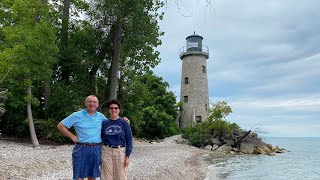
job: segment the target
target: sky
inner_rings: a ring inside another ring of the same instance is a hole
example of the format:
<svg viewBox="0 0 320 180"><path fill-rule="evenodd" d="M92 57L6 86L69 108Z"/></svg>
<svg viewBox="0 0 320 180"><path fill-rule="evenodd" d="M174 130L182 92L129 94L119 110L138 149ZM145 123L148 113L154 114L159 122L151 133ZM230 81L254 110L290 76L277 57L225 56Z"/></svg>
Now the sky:
<svg viewBox="0 0 320 180"><path fill-rule="evenodd" d="M243 128L258 131L261 136L276 137L320 137L320 0L308 0L304 1L298 0L218 0L210 1L211 5L207 6L207 0L194 0L178 1L170 0L162 10L165 14L163 19L160 23L160 29L166 33L161 37L162 45L156 49L160 52L161 63L154 70L155 74L161 77L170 84L170 90L174 92L179 102L180 98L180 88L182 63L179 57L179 50L186 45L186 37L195 33L203 37L203 44L209 48L209 58L207 62L207 71L209 91L209 98L211 102L226 101L233 111L226 119L231 122L235 122Z"/></svg>

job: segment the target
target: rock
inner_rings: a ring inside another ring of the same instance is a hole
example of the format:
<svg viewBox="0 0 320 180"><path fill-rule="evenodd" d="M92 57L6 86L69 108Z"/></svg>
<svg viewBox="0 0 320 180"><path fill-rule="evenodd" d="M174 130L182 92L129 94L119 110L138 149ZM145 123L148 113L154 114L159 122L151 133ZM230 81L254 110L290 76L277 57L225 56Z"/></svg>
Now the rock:
<svg viewBox="0 0 320 180"><path fill-rule="evenodd" d="M271 156L275 156L276 154L273 152L268 152L270 153L266 153Z"/></svg>
<svg viewBox="0 0 320 180"><path fill-rule="evenodd" d="M228 152L233 155L237 154L237 152L233 151Z"/></svg>
<svg viewBox="0 0 320 180"><path fill-rule="evenodd" d="M253 154L254 150L255 150L255 146L253 144L249 143L241 143L240 152L247 154Z"/></svg>
<svg viewBox="0 0 320 180"><path fill-rule="evenodd" d="M231 151L238 152L240 151L236 148L232 148Z"/></svg>
<svg viewBox="0 0 320 180"><path fill-rule="evenodd" d="M272 151L276 153L281 153L288 152L286 149L278 147L279 146L274 146L276 147L273 147Z"/></svg>
<svg viewBox="0 0 320 180"><path fill-rule="evenodd" d="M218 149L220 147L216 144L215 143L212 147L212 149L213 151Z"/></svg>
<svg viewBox="0 0 320 180"><path fill-rule="evenodd" d="M264 150L259 147L256 147L254 150L253 154L265 154L265 152L263 151Z"/></svg>
<svg viewBox="0 0 320 180"><path fill-rule="evenodd" d="M232 148L231 145L225 144L221 146L217 149L216 150L216 151L223 152L230 152Z"/></svg>
<svg viewBox="0 0 320 180"><path fill-rule="evenodd" d="M212 150L212 146L210 145L205 145L207 146L203 147L203 149L208 150Z"/></svg>
<svg viewBox="0 0 320 180"><path fill-rule="evenodd" d="M212 145L213 144L221 145L220 144L222 143L216 138L211 138Z"/></svg>
<svg viewBox="0 0 320 180"><path fill-rule="evenodd" d="M152 140L148 142L151 144L158 144L158 142Z"/></svg>

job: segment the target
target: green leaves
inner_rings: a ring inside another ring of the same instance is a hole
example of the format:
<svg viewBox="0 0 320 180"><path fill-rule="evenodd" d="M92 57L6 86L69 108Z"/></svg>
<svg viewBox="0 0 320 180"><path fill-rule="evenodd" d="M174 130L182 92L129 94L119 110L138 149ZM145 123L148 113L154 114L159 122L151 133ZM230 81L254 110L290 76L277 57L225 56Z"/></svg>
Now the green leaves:
<svg viewBox="0 0 320 180"><path fill-rule="evenodd" d="M110 69L114 53L114 23L117 17L121 17L122 25L121 31L120 66L121 77L119 81L119 98L123 104L122 114L130 118L134 135L150 138L161 138L172 135L178 132L175 120L178 111L182 106L176 104L176 99L173 92L168 91L169 84L153 74L150 70L160 63L159 52L154 49L161 44L160 36L164 33L160 31L159 22L164 14L159 10L164 4L158 0L125 0L121 1L115 0L106 1L100 0L90 2L83 0L70 0L70 13L63 13L64 8L61 8L61 2L56 0L48 1L46 5L39 0L0 0L0 77L11 69L1 87L8 89L5 105L7 110L0 122L0 128L8 134L17 134L16 128L26 117L26 103L30 102L37 107L32 109L37 125L49 117L59 121L71 113L83 107L83 98L90 94L96 94L99 98L103 109L103 103L107 98L110 85ZM50 92L46 95L42 86L44 81L49 85ZM32 87L32 95L26 96L26 87ZM45 103L50 105L49 111L45 108ZM68 23L62 24L62 19L67 19ZM86 16L79 16L81 11Z"/></svg>
<svg viewBox="0 0 320 180"><path fill-rule="evenodd" d="M166 90L168 87L168 83L163 81L162 78L156 77L152 72L148 72L141 76L137 76L129 82L126 87L128 94L124 95L123 99L120 99L123 103L124 114L131 120L132 130L133 128L133 133L141 137L150 138L150 139L157 138L163 138L177 133L178 131L177 125L175 119L177 116L176 104L176 100L173 92L169 92Z"/></svg>
<svg viewBox="0 0 320 180"><path fill-rule="evenodd" d="M25 119L25 114L18 112L23 110L26 111L25 106L26 104L28 107L28 117L32 123L32 113L31 104L38 106L40 103L39 98L32 95L31 92L31 85L36 84L44 80L49 79L52 74L51 68L56 61L55 56L58 51L58 47L56 45L56 32L54 27L48 20L49 8L46 4L42 4L40 0L15 0L11 3L1 4L0 9L6 13L8 19L0 24L0 31L1 45L0 58L2 62L0 64L0 74L9 69L11 70L5 85L9 91L8 96L9 97L6 103L9 107L7 113L12 113L5 117L6 121L4 123L10 132L12 126L15 133L15 123L19 124L24 117ZM30 123L30 135L35 146L38 145L34 131L31 130L34 124ZM24 100L24 106L13 106L16 105L20 105ZM8 120L12 117L13 121Z"/></svg>
<svg viewBox="0 0 320 180"><path fill-rule="evenodd" d="M55 44L56 38L55 34L56 32L51 24L43 20L39 22L35 22L34 16L35 17L37 16L37 11L34 10L35 6L29 11L21 4L14 4L13 12L20 11L18 12L22 14L17 14L14 17L19 19L15 25L4 27L4 35L6 39L7 47L0 53L0 57L11 67L13 68L13 75L17 76L22 75L26 78L33 80L40 80L51 75L51 66L57 61L54 57L58 50L57 46ZM29 14L25 17L21 17L26 14Z"/></svg>
<svg viewBox="0 0 320 180"><path fill-rule="evenodd" d="M211 106L213 107L209 109L209 114L210 114L208 118L208 120L212 121L215 120L221 120L225 118L225 117L231 113L232 113L232 109L231 108L227 103L228 102L222 101L218 101L217 103L213 103Z"/></svg>
<svg viewBox="0 0 320 180"><path fill-rule="evenodd" d="M36 97L32 96L26 96L24 99L24 100L26 103L31 102L32 105L35 106L39 106L40 102L39 101Z"/></svg>
<svg viewBox="0 0 320 180"><path fill-rule="evenodd" d="M191 144L199 147L208 144L208 142L210 142L212 137L218 138L218 139L222 138L231 139L232 132L236 130L240 130L240 127L235 123L231 123L226 120L225 117L231 113L232 111L231 107L224 101L219 101L217 102L212 104L212 106L209 110L210 116L209 114L208 120L200 123L192 124L186 127L183 131L183 135L188 138Z"/></svg>

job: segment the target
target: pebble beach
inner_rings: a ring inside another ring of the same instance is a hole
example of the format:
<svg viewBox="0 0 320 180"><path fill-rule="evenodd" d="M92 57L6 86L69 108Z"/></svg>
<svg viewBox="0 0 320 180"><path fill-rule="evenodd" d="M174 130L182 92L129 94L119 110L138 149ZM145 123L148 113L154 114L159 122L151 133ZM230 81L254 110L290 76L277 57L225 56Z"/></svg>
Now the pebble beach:
<svg viewBox="0 0 320 180"><path fill-rule="evenodd" d="M130 162L128 172L128 180L148 180L152 179L179 180L202 180L206 178L208 171L208 166L212 163L211 159L219 155L215 152L201 149L187 145L174 143L172 139L168 138L162 142L149 142L134 140L134 147L133 152L130 157ZM38 148L33 148L31 144L14 142L6 140L0 140L0 179L26 179L39 180L50 179L68 180L72 179L71 152L74 145L42 145Z"/></svg>

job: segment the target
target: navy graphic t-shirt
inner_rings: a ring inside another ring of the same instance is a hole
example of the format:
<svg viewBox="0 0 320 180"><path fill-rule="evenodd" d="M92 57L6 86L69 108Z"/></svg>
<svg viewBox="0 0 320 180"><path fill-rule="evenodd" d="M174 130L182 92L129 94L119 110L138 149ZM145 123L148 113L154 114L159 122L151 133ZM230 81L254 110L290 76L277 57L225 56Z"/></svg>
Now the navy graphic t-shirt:
<svg viewBox="0 0 320 180"><path fill-rule="evenodd" d="M116 119L118 120L114 120L108 119L103 121L102 123L101 136L104 144L107 145L118 146L118 145L122 146L126 146L126 156L128 156L129 157L132 151L132 134L131 129L129 125L126 121L121 118Z"/></svg>

